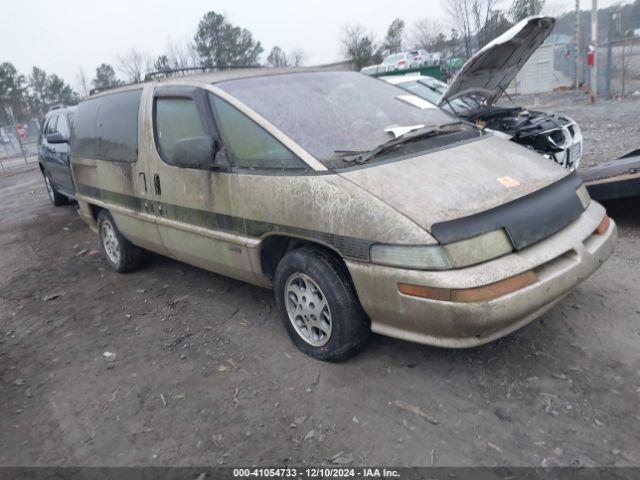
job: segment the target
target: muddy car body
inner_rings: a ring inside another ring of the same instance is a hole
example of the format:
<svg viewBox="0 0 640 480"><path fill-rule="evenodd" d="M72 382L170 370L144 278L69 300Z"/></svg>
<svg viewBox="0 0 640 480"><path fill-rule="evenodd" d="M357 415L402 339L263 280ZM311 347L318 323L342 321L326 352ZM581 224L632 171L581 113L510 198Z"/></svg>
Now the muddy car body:
<svg viewBox="0 0 640 480"><path fill-rule="evenodd" d="M517 143L533 149L544 156L571 170L579 166L582 154L582 134L576 122L565 115L551 114L516 106L496 105L525 63L550 34L556 21L550 17L534 16L524 20L485 46L467 61L449 85L433 78L416 75L381 77L386 81L394 84L432 103L465 120L476 124Z"/></svg>
<svg viewBox="0 0 640 480"><path fill-rule="evenodd" d="M136 266L143 248L238 279L274 289L280 314L293 342L306 353L325 360L341 360L359 351L371 331L427 344L451 347L469 347L485 343L515 330L542 313L594 271L611 253L616 228L601 206L591 201L577 176L525 148L463 124L396 87L356 73L299 70L245 69L136 85L96 95L78 105L72 138L72 165L81 217L100 233L104 254L113 268L122 272Z"/></svg>

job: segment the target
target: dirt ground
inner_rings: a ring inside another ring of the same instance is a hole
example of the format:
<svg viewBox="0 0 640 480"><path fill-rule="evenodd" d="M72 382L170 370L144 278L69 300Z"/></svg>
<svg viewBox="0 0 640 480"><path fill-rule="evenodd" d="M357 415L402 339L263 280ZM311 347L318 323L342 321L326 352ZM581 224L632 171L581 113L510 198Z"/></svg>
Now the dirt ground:
<svg viewBox="0 0 640 480"><path fill-rule="evenodd" d="M640 206L637 201L608 206L619 227L619 239L612 259L541 319L506 338L480 348L458 351L427 347L376 336L363 354L344 364L321 363L299 353L290 342L276 314L271 292L153 255L141 271L123 275L113 273L99 254L97 238L77 217L74 206L55 208L49 204L40 174L35 169L0 179L0 465L228 465L341 464L469 466L640 465ZM538 99L540 109L564 111L583 125L587 165L639 147L638 102L607 102L591 108L568 97ZM397 406L406 404L420 408L432 421ZM116 353L115 361L106 361L104 352Z"/></svg>

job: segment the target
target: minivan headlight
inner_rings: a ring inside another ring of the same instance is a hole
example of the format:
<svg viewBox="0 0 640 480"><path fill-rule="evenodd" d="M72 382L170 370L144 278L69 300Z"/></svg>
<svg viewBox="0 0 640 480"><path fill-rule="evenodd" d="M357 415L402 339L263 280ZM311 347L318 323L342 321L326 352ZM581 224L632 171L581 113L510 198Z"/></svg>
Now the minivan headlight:
<svg viewBox="0 0 640 480"><path fill-rule="evenodd" d="M590 203L591 199L589 194L584 184L582 184L577 190L576 192L579 198L584 209L586 210Z"/></svg>
<svg viewBox="0 0 640 480"><path fill-rule="evenodd" d="M370 258L372 263L390 266L423 270L443 270L452 268L451 264L446 253L440 245L396 245L374 244L370 250Z"/></svg>
<svg viewBox="0 0 640 480"><path fill-rule="evenodd" d="M442 270L465 267L488 261L510 253L514 250L512 244L504 230L500 229L468 239L444 245L393 245L373 244L370 251L370 258L372 263L396 267L421 270Z"/></svg>

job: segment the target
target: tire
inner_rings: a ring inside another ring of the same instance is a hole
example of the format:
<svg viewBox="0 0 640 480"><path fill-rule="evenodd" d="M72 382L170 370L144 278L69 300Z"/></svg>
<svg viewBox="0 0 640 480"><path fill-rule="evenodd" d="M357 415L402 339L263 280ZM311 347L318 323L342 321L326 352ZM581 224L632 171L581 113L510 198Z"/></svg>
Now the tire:
<svg viewBox="0 0 640 480"><path fill-rule="evenodd" d="M360 352L366 344L370 335L370 326L369 321L359 302L356 292L347 274L345 267L330 255L318 249L310 247L302 247L286 254L277 266L274 279L275 295L280 316L293 343L304 353L319 360L335 362L343 361Z"/></svg>
<svg viewBox="0 0 640 480"><path fill-rule="evenodd" d="M43 175L48 196L51 202L55 206L61 206L70 203L67 197L57 192L53 183L50 178L49 174L45 171L43 171Z"/></svg>
<svg viewBox="0 0 640 480"><path fill-rule="evenodd" d="M106 210L100 210L97 220L101 249L111 268L115 271L121 273L129 272L138 268L142 262L142 256L143 250L129 242L119 231L110 213Z"/></svg>

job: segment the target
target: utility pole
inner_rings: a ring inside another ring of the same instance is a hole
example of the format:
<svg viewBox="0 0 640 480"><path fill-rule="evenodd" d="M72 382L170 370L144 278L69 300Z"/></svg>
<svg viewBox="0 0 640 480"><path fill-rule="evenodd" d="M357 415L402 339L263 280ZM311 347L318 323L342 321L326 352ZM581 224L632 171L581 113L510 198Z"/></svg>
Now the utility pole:
<svg viewBox="0 0 640 480"><path fill-rule="evenodd" d="M591 44L593 48L593 59L591 67L590 97L590 103L595 103L597 98L597 49L598 17L597 0L592 0L591 19Z"/></svg>
<svg viewBox="0 0 640 480"><path fill-rule="evenodd" d="M607 52L606 69L606 94L607 98L611 98L611 86L612 64L612 51L613 41L614 21L613 21L615 13L609 13L608 32Z"/></svg>
<svg viewBox="0 0 640 480"><path fill-rule="evenodd" d="M580 0L575 0L575 89L579 88L580 70L580 59L582 54L580 42Z"/></svg>

